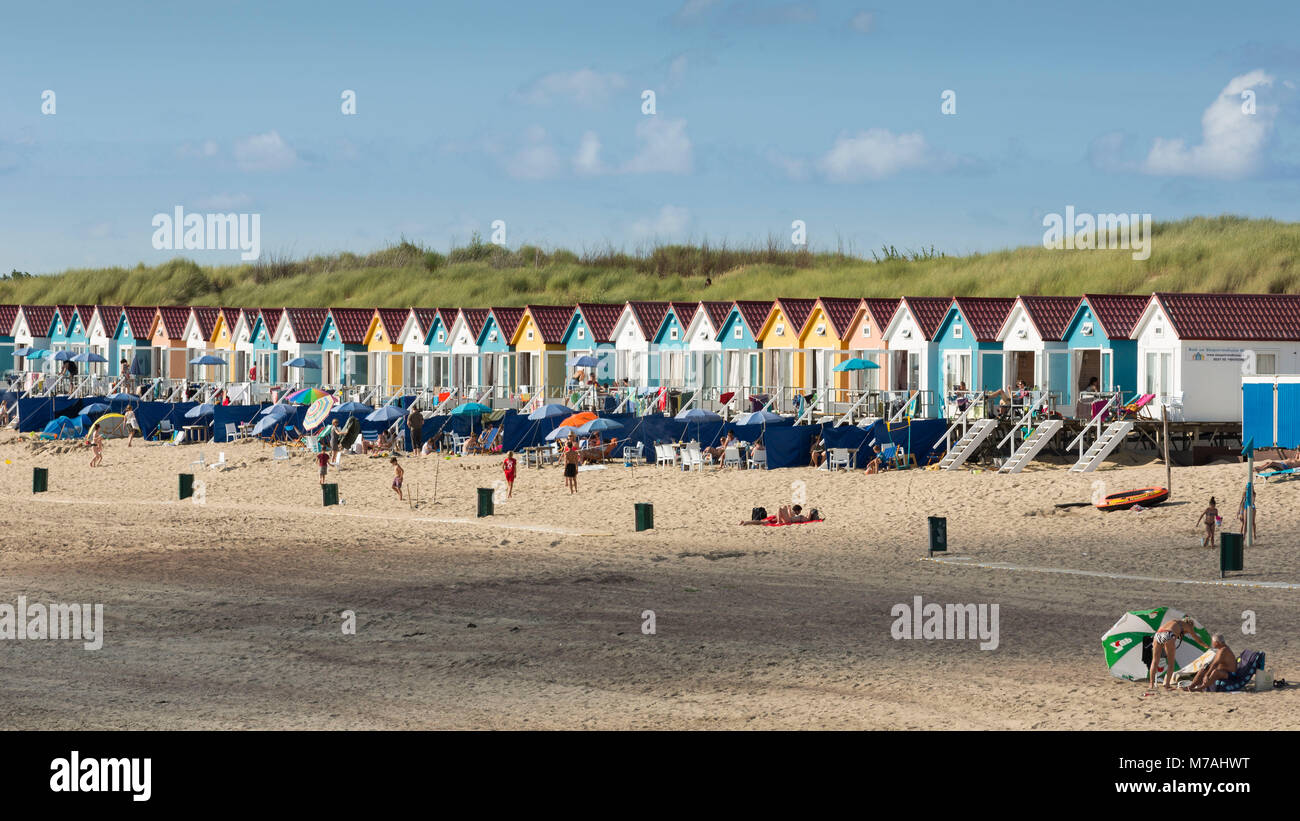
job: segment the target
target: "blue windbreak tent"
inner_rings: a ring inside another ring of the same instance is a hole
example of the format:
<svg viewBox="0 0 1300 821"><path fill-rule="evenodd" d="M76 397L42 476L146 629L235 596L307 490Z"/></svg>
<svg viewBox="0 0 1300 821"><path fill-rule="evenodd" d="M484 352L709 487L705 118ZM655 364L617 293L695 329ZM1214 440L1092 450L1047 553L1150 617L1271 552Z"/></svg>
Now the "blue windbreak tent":
<svg viewBox="0 0 1300 821"><path fill-rule="evenodd" d="M82 421L83 417L59 417L52 420L45 426L41 434L41 438L61 439L82 438L85 434L85 426Z"/></svg>

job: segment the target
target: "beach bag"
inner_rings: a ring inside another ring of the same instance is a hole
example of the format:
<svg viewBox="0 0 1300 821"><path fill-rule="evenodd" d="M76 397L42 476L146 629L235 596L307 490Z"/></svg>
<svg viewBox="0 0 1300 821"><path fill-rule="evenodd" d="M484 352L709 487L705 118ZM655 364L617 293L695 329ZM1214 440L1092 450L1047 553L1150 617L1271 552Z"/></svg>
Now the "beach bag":
<svg viewBox="0 0 1300 821"><path fill-rule="evenodd" d="M753 507L751 515L751 520L757 521L762 520L767 518L767 513L765 507Z"/></svg>
<svg viewBox="0 0 1300 821"><path fill-rule="evenodd" d="M809 513L810 520L821 520L822 518L818 509L812 508Z"/></svg>

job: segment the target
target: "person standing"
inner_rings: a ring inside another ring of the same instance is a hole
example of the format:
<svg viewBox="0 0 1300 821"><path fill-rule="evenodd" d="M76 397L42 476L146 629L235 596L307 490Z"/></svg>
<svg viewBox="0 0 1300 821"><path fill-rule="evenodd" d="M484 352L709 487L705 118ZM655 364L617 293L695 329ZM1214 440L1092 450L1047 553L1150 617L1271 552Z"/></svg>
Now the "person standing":
<svg viewBox="0 0 1300 821"><path fill-rule="evenodd" d="M332 421L328 436L327 442L330 453L330 461L337 466L338 464L340 446L343 436L343 431L339 424L339 420L337 418Z"/></svg>
<svg viewBox="0 0 1300 821"><path fill-rule="evenodd" d="M1180 619L1165 621L1154 635L1152 643L1152 658L1149 670L1149 689L1155 690L1159 663L1163 652L1168 667L1164 687L1171 690L1174 674L1178 668L1176 657L1177 644L1194 631L1195 624L1191 616L1185 616Z"/></svg>
<svg viewBox="0 0 1300 821"><path fill-rule="evenodd" d="M325 485L330 456L326 450L322 449L316 454L319 470L319 481L321 485Z"/></svg>
<svg viewBox="0 0 1300 821"><path fill-rule="evenodd" d="M417 406L413 405L407 418L407 424L411 434L412 446L412 450L418 454L421 452L421 447L423 443L422 428L424 420L421 412Z"/></svg>
<svg viewBox="0 0 1300 821"><path fill-rule="evenodd" d="M582 457L582 453L578 443L571 438L565 449L563 456L564 462L564 473L565 483L571 494L577 493L577 469Z"/></svg>
<svg viewBox="0 0 1300 821"><path fill-rule="evenodd" d="M513 485L517 472L517 461L515 458L514 451L507 452L506 457L503 461L502 466L508 489L507 498L511 498L513 491Z"/></svg>
<svg viewBox="0 0 1300 821"><path fill-rule="evenodd" d="M1258 537L1256 522L1256 500L1252 485L1247 485L1243 492L1237 513L1241 528L1241 533L1244 537L1248 529L1247 524L1253 539Z"/></svg>
<svg viewBox="0 0 1300 821"><path fill-rule="evenodd" d="M133 409L129 407L125 410L124 419L128 429L128 447L131 447L133 440L138 436L142 435L139 423Z"/></svg>
<svg viewBox="0 0 1300 821"><path fill-rule="evenodd" d="M404 479L404 469L399 465L396 457L391 457L390 462L393 466L395 470L395 474L392 484L392 488L396 493L400 501L404 500L403 492L402 488Z"/></svg>
<svg viewBox="0 0 1300 821"><path fill-rule="evenodd" d="M1207 508L1198 519L1197 524L1199 526L1203 519L1206 529L1206 533L1202 541L1202 547L1213 547L1214 543L1215 527L1218 520L1218 514L1215 497L1211 497Z"/></svg>
<svg viewBox="0 0 1300 821"><path fill-rule="evenodd" d="M102 435L96 430L92 440L92 444L93 456L89 466L91 467L102 466L103 460L103 450L104 444Z"/></svg>

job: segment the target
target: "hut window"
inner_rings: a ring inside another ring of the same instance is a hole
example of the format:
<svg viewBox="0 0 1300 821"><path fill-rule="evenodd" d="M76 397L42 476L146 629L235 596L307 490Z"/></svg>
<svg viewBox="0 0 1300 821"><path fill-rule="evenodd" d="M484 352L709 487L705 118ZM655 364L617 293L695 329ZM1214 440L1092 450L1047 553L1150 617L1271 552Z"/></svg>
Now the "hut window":
<svg viewBox="0 0 1300 821"><path fill-rule="evenodd" d="M437 339L439 342L443 342L445 338L445 335L443 331L439 331L437 335Z"/></svg>
<svg viewBox="0 0 1300 821"><path fill-rule="evenodd" d="M819 324L816 328L817 335L821 336L825 336L825 324Z"/></svg>
<svg viewBox="0 0 1300 821"><path fill-rule="evenodd" d="M955 339L963 339L963 326L959 324L954 325L953 331L954 331L953 335Z"/></svg>
<svg viewBox="0 0 1300 821"><path fill-rule="evenodd" d="M734 332L733 334L734 338L738 339L742 339L743 333L742 328L738 325L734 328Z"/></svg>
<svg viewBox="0 0 1300 821"><path fill-rule="evenodd" d="M1089 322L1086 322L1081 325L1081 333L1085 336L1093 336L1093 323Z"/></svg>
<svg viewBox="0 0 1300 821"><path fill-rule="evenodd" d="M489 340L494 342L498 339L497 331L493 330L489 335Z"/></svg>
<svg viewBox="0 0 1300 821"><path fill-rule="evenodd" d="M862 327L862 337L870 337L870 328L869 324L864 324Z"/></svg>
<svg viewBox="0 0 1300 821"><path fill-rule="evenodd" d="M526 333L526 337L529 341L534 339L534 333L532 329L529 329Z"/></svg>
<svg viewBox="0 0 1300 821"><path fill-rule="evenodd" d="M904 339L910 339L912 335L911 329L904 329L900 331L900 337Z"/></svg>
<svg viewBox="0 0 1300 821"><path fill-rule="evenodd" d="M678 340L678 328L675 326L670 329L670 333L669 338L672 340Z"/></svg>
<svg viewBox="0 0 1300 821"><path fill-rule="evenodd" d="M578 340L585 340L585 329L579 326L576 330L576 336Z"/></svg>
<svg viewBox="0 0 1300 821"><path fill-rule="evenodd" d="M781 323L775 326L775 332L777 336L784 336L784 327Z"/></svg>

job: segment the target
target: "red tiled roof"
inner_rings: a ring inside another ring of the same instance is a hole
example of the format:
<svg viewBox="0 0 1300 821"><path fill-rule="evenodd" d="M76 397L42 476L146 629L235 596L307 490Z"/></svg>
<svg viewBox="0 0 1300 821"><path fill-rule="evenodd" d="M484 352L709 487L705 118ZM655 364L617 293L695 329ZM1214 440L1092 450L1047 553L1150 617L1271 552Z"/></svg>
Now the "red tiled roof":
<svg viewBox="0 0 1300 821"><path fill-rule="evenodd" d="M185 325L188 320L191 311L189 307L175 306L159 306L157 310L161 318L164 332L168 339L178 340L183 338Z"/></svg>
<svg viewBox="0 0 1300 821"><path fill-rule="evenodd" d="M244 309L232 307L223 307L219 309L228 333L232 334L241 314L244 312Z"/></svg>
<svg viewBox="0 0 1300 821"><path fill-rule="evenodd" d="M75 309L79 317L84 328L88 326L93 315L94 309L94 305L74 305Z"/></svg>
<svg viewBox="0 0 1300 821"><path fill-rule="evenodd" d="M496 323L506 341L512 339L524 314L524 308L508 306L504 307L494 307L490 309Z"/></svg>
<svg viewBox="0 0 1300 821"><path fill-rule="evenodd" d="M652 338L657 332L669 308L669 302L651 301L630 301L626 304L631 310L645 338Z"/></svg>
<svg viewBox="0 0 1300 821"><path fill-rule="evenodd" d="M756 336L760 331L774 303L770 300L736 300L734 304L751 335Z"/></svg>
<svg viewBox="0 0 1300 821"><path fill-rule="evenodd" d="M881 331L887 327L898 307L901 300L897 298L865 298L863 302L872 320Z"/></svg>
<svg viewBox="0 0 1300 821"><path fill-rule="evenodd" d="M612 341L615 326L624 308L623 304L587 303L578 303L576 309L581 313L587 327L596 343L608 343Z"/></svg>
<svg viewBox="0 0 1300 821"><path fill-rule="evenodd" d="M556 344L561 342L575 308L568 306L537 305L527 305L527 310L541 333L543 344Z"/></svg>
<svg viewBox="0 0 1300 821"><path fill-rule="evenodd" d="M255 311L260 315L267 330L268 338L273 338L283 312L282 308L262 308Z"/></svg>
<svg viewBox="0 0 1300 821"><path fill-rule="evenodd" d="M797 334L801 330L816 303L816 299L792 298L779 298L775 301Z"/></svg>
<svg viewBox="0 0 1300 821"><path fill-rule="evenodd" d="M906 304L919 327L926 340L932 340L948 310L952 303L952 297L903 297L902 302Z"/></svg>
<svg viewBox="0 0 1300 821"><path fill-rule="evenodd" d="M11 336L18 312L19 305L6 304L8 305L0 305L0 335L7 336Z"/></svg>
<svg viewBox="0 0 1300 821"><path fill-rule="evenodd" d="M486 308L465 308L460 311L471 333L471 336L475 341L481 333L489 315L490 309Z"/></svg>
<svg viewBox="0 0 1300 821"><path fill-rule="evenodd" d="M294 337L300 343L315 343L319 338L328 314L328 310L320 308L284 308L285 318Z"/></svg>
<svg viewBox="0 0 1300 821"><path fill-rule="evenodd" d="M1048 296L1023 296L1019 298L1030 320L1034 325L1041 339L1048 341L1061 341L1068 326L1080 302L1080 297Z"/></svg>
<svg viewBox="0 0 1300 821"><path fill-rule="evenodd" d="M1094 315L1108 338L1113 339L1129 338L1141 317L1151 297L1147 295L1120 295L1084 294L1083 299L1087 301L1091 307Z"/></svg>
<svg viewBox="0 0 1300 821"><path fill-rule="evenodd" d="M672 301L670 306L683 330L688 326L699 306L699 302L690 302Z"/></svg>
<svg viewBox="0 0 1300 821"><path fill-rule="evenodd" d="M333 318L334 325L343 344L349 344L358 345L363 344L374 313L373 309L340 307L329 309L329 313Z"/></svg>
<svg viewBox="0 0 1300 821"><path fill-rule="evenodd" d="M204 339L210 339L220 313L220 309L216 307L202 306L195 306L192 309L200 333Z"/></svg>
<svg viewBox="0 0 1300 821"><path fill-rule="evenodd" d="M723 301L703 301L700 303L704 308L706 313L715 333L717 334L734 304L735 303Z"/></svg>
<svg viewBox="0 0 1300 821"><path fill-rule="evenodd" d="M123 306L123 312L133 338L140 339L148 337L157 308L142 306Z"/></svg>
<svg viewBox="0 0 1300 821"><path fill-rule="evenodd" d="M1185 340L1300 341L1300 294L1207 294L1157 293L1153 296L1159 301L1179 338Z"/></svg>
<svg viewBox="0 0 1300 821"><path fill-rule="evenodd" d="M104 333L110 337L115 333L117 325L123 310L122 306L104 305L100 305L95 308L99 312L104 328Z"/></svg>
<svg viewBox="0 0 1300 821"><path fill-rule="evenodd" d="M380 308L375 311L379 315L380 322L390 343L397 343L411 309Z"/></svg>
<svg viewBox="0 0 1300 821"><path fill-rule="evenodd" d="M997 297L957 297L952 301L958 306L970 327L976 341L983 342L995 341L1002 326L1015 303L1016 299Z"/></svg>
<svg viewBox="0 0 1300 821"><path fill-rule="evenodd" d="M437 310L445 329L449 330L455 322L460 310L459 308L444 308L437 308Z"/></svg>
<svg viewBox="0 0 1300 821"><path fill-rule="evenodd" d="M47 334L52 323L56 312L55 306L41 305L22 305L20 307L26 319L30 333L35 337L41 337ZM150 309L151 314L154 309Z"/></svg>
<svg viewBox="0 0 1300 821"><path fill-rule="evenodd" d="M412 310L417 326L417 331L422 338L427 335L434 321L437 314L437 308L413 308Z"/></svg>
<svg viewBox="0 0 1300 821"><path fill-rule="evenodd" d="M822 297L817 300L821 305L824 312L830 320L836 336L843 339L848 332L858 308L862 301L860 298L832 298Z"/></svg>

